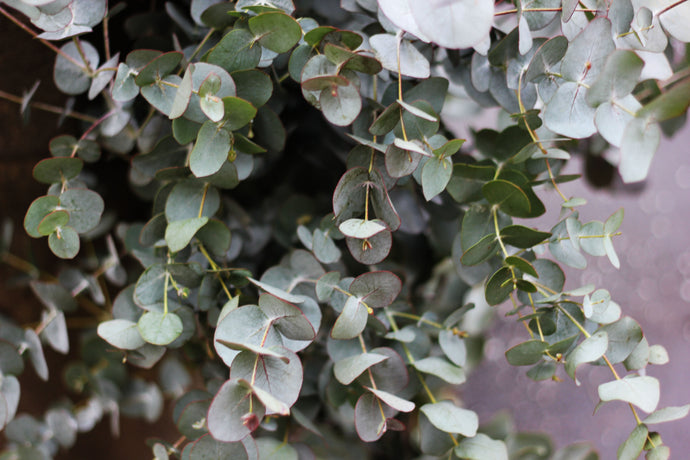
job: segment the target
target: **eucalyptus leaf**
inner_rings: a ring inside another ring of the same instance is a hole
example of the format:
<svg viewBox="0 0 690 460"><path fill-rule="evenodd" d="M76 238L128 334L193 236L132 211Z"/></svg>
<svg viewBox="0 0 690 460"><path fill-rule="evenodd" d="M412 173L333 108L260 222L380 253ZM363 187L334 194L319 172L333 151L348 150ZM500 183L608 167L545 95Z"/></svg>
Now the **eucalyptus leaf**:
<svg viewBox="0 0 690 460"><path fill-rule="evenodd" d="M654 411L658 405L660 394L659 382L656 378L648 376L627 376L619 380L616 380L599 385L598 390L599 398L603 401L620 400L635 405L646 412L650 413Z"/></svg>
<svg viewBox="0 0 690 460"><path fill-rule="evenodd" d="M475 437L478 426L478 419L477 414L469 410L460 408L449 401L442 401L435 403L430 403L423 405L420 409L433 425L440 430L449 433L458 433L468 437Z"/></svg>

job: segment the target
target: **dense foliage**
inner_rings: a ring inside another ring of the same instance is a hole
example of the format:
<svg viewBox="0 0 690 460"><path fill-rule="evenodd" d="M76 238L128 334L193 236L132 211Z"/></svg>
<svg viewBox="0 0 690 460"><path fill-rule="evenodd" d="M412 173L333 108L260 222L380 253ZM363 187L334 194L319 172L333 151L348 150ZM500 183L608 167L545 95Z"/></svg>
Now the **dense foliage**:
<svg viewBox="0 0 690 460"><path fill-rule="evenodd" d="M76 97L80 111L64 110L84 123L82 134L57 136L49 143L50 157L37 163L32 175L48 189L29 206L23 225L30 237L45 238L55 256L74 261L52 281L35 276L30 286L45 306L40 325L31 329L4 319L0 334L0 424L8 441L2 459L51 458L104 417L134 416L156 421L167 398L175 399L173 417L181 437L151 442L155 459L250 458L401 458L400 450L420 458L503 459L598 459L590 445L575 444L554 452L548 439L480 426L475 411L453 391L481 359L486 324L476 320L507 300L525 341L505 351L506 360L536 381L576 376L581 365L608 366L612 379L597 388L601 402L629 404L636 425L618 451L619 459L666 459L670 454L654 425L686 417L690 405L659 408L660 384L644 370L669 361L664 347L648 343L639 324L614 301L605 286L566 286L561 264L585 270L590 256L607 258L618 268L615 241L624 211L587 223L578 218L584 199L564 196L558 184L580 178L559 173L572 154L603 151L626 183L644 180L662 134L680 126L690 101L690 81L683 43L690 41L690 2L665 0L515 0L514 5L488 0L361 0L323 1L261 0L168 2L160 10L135 14L103 0L0 0L0 13L24 27L57 52L53 77L60 92ZM80 348L63 377L80 404L61 401L40 416L16 415L25 360L42 379L49 379L43 344L63 353ZM477 113L500 106L496 129L475 130L467 141L450 131L453 112ZM65 316L88 304L104 307L78 344L69 343ZM553 190L561 197L559 218L547 228L535 229L529 222L547 211L540 197ZM126 39L111 43L108 23L125 15ZM118 215L104 203L126 194L132 215ZM115 170L97 166L127 161L129 176L111 180ZM131 370L157 367L159 382L143 380ZM21 100L22 113L33 104L31 90ZM94 251L79 251L85 240Z"/></svg>

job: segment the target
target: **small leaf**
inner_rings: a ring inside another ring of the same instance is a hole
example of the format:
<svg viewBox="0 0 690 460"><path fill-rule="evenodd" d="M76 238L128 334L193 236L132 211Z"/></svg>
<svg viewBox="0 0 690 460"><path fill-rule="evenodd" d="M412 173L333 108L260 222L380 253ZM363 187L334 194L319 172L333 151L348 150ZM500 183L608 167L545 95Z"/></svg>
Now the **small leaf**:
<svg viewBox="0 0 690 460"><path fill-rule="evenodd" d="M608 347L608 336L605 331L599 331L587 338L571 351L565 358L565 369L569 376L579 383L576 378L576 369L581 364L595 361L603 356Z"/></svg>
<svg viewBox="0 0 690 460"><path fill-rule="evenodd" d="M287 302L295 304L300 304L304 302L303 297L291 294L283 290L270 285L256 280L250 277L246 277L248 281L272 295Z"/></svg>
<svg viewBox="0 0 690 460"><path fill-rule="evenodd" d="M357 298L350 296L346 302L341 313L336 320L330 334L332 338L340 340L353 338L358 336L364 329L367 323L368 313L366 307L360 303Z"/></svg>
<svg viewBox="0 0 690 460"><path fill-rule="evenodd" d="M474 47L487 38L494 20L494 4L490 2L483 2L477 3L466 0L429 0L423 3L408 1L413 17L419 28L428 39L442 47L454 49Z"/></svg>
<svg viewBox="0 0 690 460"><path fill-rule="evenodd" d="M644 411L649 413L654 411L658 405L660 394L659 382L656 378L648 376L627 376L622 379L609 382L599 385L598 390L599 398L603 401L619 400L630 403L637 406Z"/></svg>
<svg viewBox="0 0 690 460"><path fill-rule="evenodd" d="M41 183L50 184L56 183L60 184L66 181L77 177L83 168L83 160L78 158L62 157L55 157L42 160L34 166L33 173L34 178Z"/></svg>
<svg viewBox="0 0 690 460"><path fill-rule="evenodd" d="M449 401L442 401L436 403L423 405L420 410L437 429L449 433L458 433L468 437L473 437L477 434L478 422L478 418L476 413L472 411L460 408Z"/></svg>
<svg viewBox="0 0 690 460"><path fill-rule="evenodd" d="M459 367L446 361L446 360L440 357L429 357L415 361L414 366L420 372L433 375L451 384L458 385L464 383L466 379L464 371Z"/></svg>
<svg viewBox="0 0 690 460"><path fill-rule="evenodd" d="M382 308L391 304L402 290L402 283L400 278L390 271L370 271L359 276L350 284L350 292L359 298L358 301L366 303L369 308Z"/></svg>
<svg viewBox="0 0 690 460"><path fill-rule="evenodd" d="M409 40L401 40L398 61L398 40L395 35L387 34L376 34L369 38L370 44L377 58L386 70L397 73L398 69L402 75L420 79L424 79L430 77L430 68L429 61L413 46Z"/></svg>
<svg viewBox="0 0 690 460"><path fill-rule="evenodd" d="M186 70L177 90L169 115L168 115L170 119L175 119L180 117L184 114L188 107L190 102L193 90L193 83L192 79L193 67L191 64Z"/></svg>
<svg viewBox="0 0 690 460"><path fill-rule="evenodd" d="M422 170L421 182L425 199L429 201L445 189L449 182L453 173L453 165L450 158L443 158L433 157L424 163Z"/></svg>
<svg viewBox="0 0 690 460"><path fill-rule="evenodd" d="M498 270L489 278L485 287L485 296L489 305L497 305L506 300L514 288L512 278L511 270L507 267L503 267Z"/></svg>
<svg viewBox="0 0 690 460"><path fill-rule="evenodd" d="M368 239L387 229L386 225L380 219L368 220L350 218L340 224L338 228L345 236L361 239Z"/></svg>
<svg viewBox="0 0 690 460"><path fill-rule="evenodd" d="M224 116L225 120L223 127L228 130L236 130L245 126L256 116L257 110L251 103L241 98L232 96L229 96L222 99L224 107Z"/></svg>
<svg viewBox="0 0 690 460"><path fill-rule="evenodd" d="M549 345L547 342L536 340L529 340L513 347L506 351L505 354L507 361L512 365L517 366L530 365L538 363L542 359L544 352L548 349Z"/></svg>
<svg viewBox="0 0 690 460"><path fill-rule="evenodd" d="M690 403L689 405L679 406L671 406L657 410L647 416L642 422L647 425L651 424L655 424L678 420L686 417L690 411Z"/></svg>
<svg viewBox="0 0 690 460"><path fill-rule="evenodd" d="M43 236L38 230L38 226L45 216L54 211L59 205L59 199L51 195L40 197L33 201L27 211L24 221L24 228L29 235L34 238L39 238Z"/></svg>
<svg viewBox="0 0 690 460"><path fill-rule="evenodd" d="M70 218L69 214L65 211L61 210L56 210L46 215L41 221L38 226L38 233L41 235L46 236L51 234L57 230L57 229L66 225Z"/></svg>
<svg viewBox="0 0 690 460"><path fill-rule="evenodd" d="M518 248L525 249L535 246L550 237L551 233L538 231L534 229L519 225L510 225L501 229L500 233L504 243Z"/></svg>
<svg viewBox="0 0 690 460"><path fill-rule="evenodd" d="M126 350L134 350L141 347L146 343L139 332L136 322L123 319L115 319L100 323L97 329L98 335L110 344L118 348Z"/></svg>
<svg viewBox="0 0 690 460"><path fill-rule="evenodd" d="M406 400L388 392L381 390L368 387L365 386L366 389L374 394L376 397L387 405L396 410L403 412L410 412L415 409L415 404L413 402Z"/></svg>
<svg viewBox="0 0 690 460"><path fill-rule="evenodd" d="M236 380L228 380L223 384L214 398L208 410L207 423L209 431L214 438L223 442L234 442L242 440L257 428L264 415L264 406L260 404L252 404L253 400L250 389ZM254 419L257 423L250 423Z"/></svg>
<svg viewBox="0 0 690 460"><path fill-rule="evenodd" d="M61 53L56 57L53 75L57 88L65 94L76 95L86 92L89 88L91 84L91 78L86 68L94 69L98 68L99 58L98 52L95 47L86 41L81 40L79 49L73 40L67 43L60 48ZM74 61L69 60L62 55L70 56ZM84 54L84 59L81 54L82 50ZM79 63L79 67L73 61Z"/></svg>
<svg viewBox="0 0 690 460"><path fill-rule="evenodd" d="M140 318L137 324L141 337L147 342L156 345L168 345L183 333L183 323L179 316L172 312L164 313L153 311L146 311Z"/></svg>
<svg viewBox="0 0 690 460"><path fill-rule="evenodd" d="M141 87L153 84L158 80L168 75L175 69L182 59L183 55L181 52L173 51L161 54L146 64L139 72L135 79L135 83Z"/></svg>
<svg viewBox="0 0 690 460"><path fill-rule="evenodd" d="M361 354L349 357L336 362L334 366L334 373L337 380L344 385L349 385L365 371L372 366L389 358L384 355L373 353L363 353Z"/></svg>
<svg viewBox="0 0 690 460"><path fill-rule="evenodd" d="M344 86L333 86L324 89L320 92L319 101L322 111L327 120L337 126L346 126L352 123L357 117L361 111L362 103L360 93L357 87L350 81L348 85Z"/></svg>
<svg viewBox="0 0 690 460"><path fill-rule="evenodd" d="M87 189L70 189L63 192L60 196L60 206L69 213L70 217L69 222L69 226L79 233L86 233L96 228L100 221L101 216L104 210L104 202L98 193Z"/></svg>
<svg viewBox="0 0 690 460"><path fill-rule="evenodd" d="M519 187L511 182L499 179L488 182L482 186L482 193L491 204L498 205L499 209L509 215L519 217L529 214L531 205L529 199L523 190Z"/></svg>
<svg viewBox="0 0 690 460"><path fill-rule="evenodd" d="M355 428L360 439L366 442L372 442L378 440L387 430L387 418L395 412L387 406L383 406L383 411L378 398L371 393L364 393L357 401L355 408Z"/></svg>
<svg viewBox="0 0 690 460"><path fill-rule="evenodd" d="M298 22L293 18L288 15L281 12L268 12L260 14L249 19L248 23L249 29L261 45L277 53L284 53L290 50L299 41L302 36L302 30Z"/></svg>
<svg viewBox="0 0 690 460"><path fill-rule="evenodd" d="M48 379L48 368L43 349L39 338L32 329L26 329L24 332L24 339L26 342L29 354L30 361L36 373L42 380L47 381Z"/></svg>
<svg viewBox="0 0 690 460"><path fill-rule="evenodd" d="M474 437L463 439L453 451L459 458L475 460L481 460L489 458L493 460L509 460L508 451L504 442L492 439L483 433L479 433Z"/></svg>
<svg viewBox="0 0 690 460"><path fill-rule="evenodd" d="M78 254L80 246L80 241L77 232L72 228L68 226L64 226L49 235L49 239L48 240L51 251L57 256L63 259L72 259Z"/></svg>
<svg viewBox="0 0 690 460"><path fill-rule="evenodd" d="M165 233L165 239L169 249L172 252L178 252L186 247L197 232L209 221L208 217L201 217L171 222L167 225Z"/></svg>
<svg viewBox="0 0 690 460"><path fill-rule="evenodd" d="M630 435L623 444L621 444L616 455L618 460L636 460L639 456L643 449L648 435L648 429L643 423L635 427Z"/></svg>
<svg viewBox="0 0 690 460"><path fill-rule="evenodd" d="M468 266L476 265L486 260L494 254L495 256L498 245L498 241L496 238L495 234L488 234L464 252L460 260L463 265Z"/></svg>

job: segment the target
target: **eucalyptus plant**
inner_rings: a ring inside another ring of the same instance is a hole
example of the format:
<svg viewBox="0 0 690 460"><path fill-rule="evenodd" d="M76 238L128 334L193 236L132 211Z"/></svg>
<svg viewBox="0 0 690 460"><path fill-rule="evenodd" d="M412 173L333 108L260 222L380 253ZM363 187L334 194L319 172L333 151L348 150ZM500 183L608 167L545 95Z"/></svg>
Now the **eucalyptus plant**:
<svg viewBox="0 0 690 460"><path fill-rule="evenodd" d="M690 81L684 43L690 42L690 2L667 0L537 0L495 4L490 0L301 0L168 1L153 22L147 15L130 15L124 23L130 43L110 43L109 21L129 7L100 0L0 0L0 12L55 51L54 80L59 91L78 99L81 113L65 107L63 116L81 119L83 131L53 138L49 157L35 165L32 176L48 189L30 205L22 224L30 237L45 238L56 257L73 260L51 281L32 272L31 287L45 307L38 327L23 327L5 318L1 330L0 424L8 441L2 459L50 458L108 415L115 430L120 415L156 420L170 398L179 437L151 441L155 459L361 458L404 450L416 458L505 459L598 459L590 444L574 444L555 452L549 440L479 425L477 415L455 390L481 359L488 328L469 317L491 315L492 306L510 302L508 319L525 341L505 351L506 360L536 381L576 378L581 365L606 366L612 376L598 388L600 403L629 404L635 430L620 439L618 459L670 458L655 425L687 416L690 405L659 408L660 384L644 370L669 361L664 346L648 343L637 321L626 315L603 285L566 285L562 265L585 270L590 257L606 257L619 268L615 245L624 210L587 223L579 218L585 199L565 195L558 185L580 177L560 173L572 155L601 144L625 183L644 180L662 134L678 128L690 102ZM42 379L50 378L42 347L69 352L67 317L79 308L96 313L63 377L80 403L59 401L42 415L15 414L20 396L19 377L27 360ZM107 160L128 162L128 176L117 180L151 211L146 218L116 215L103 202L104 187L92 167ZM490 107L501 108L497 128L471 131L468 140L455 137L451 113L474 111L477 116ZM529 221L546 213L542 198L551 192L560 196L560 216L540 230ZM22 96L2 95L27 109L33 105L31 90ZM158 382L135 376L134 368L158 369Z"/></svg>

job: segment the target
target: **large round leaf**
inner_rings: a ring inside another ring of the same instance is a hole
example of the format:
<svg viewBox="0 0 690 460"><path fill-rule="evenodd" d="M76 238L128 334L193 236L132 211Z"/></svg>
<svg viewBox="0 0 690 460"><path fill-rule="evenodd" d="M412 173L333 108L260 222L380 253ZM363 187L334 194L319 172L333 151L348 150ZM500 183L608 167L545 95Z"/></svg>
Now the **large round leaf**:
<svg viewBox="0 0 690 460"><path fill-rule="evenodd" d="M80 44L87 62L85 63L75 42L71 41L67 43L60 48L61 52L70 57L76 62L81 65L79 66L59 54L56 59L53 75L56 86L64 93L72 95L76 95L86 92L89 88L91 84L91 78L86 70L87 65L91 70L95 70L98 66L99 58L98 52L94 46L84 40L80 40Z"/></svg>
<svg viewBox="0 0 690 460"><path fill-rule="evenodd" d="M494 2L490 0L428 0L423 2L407 0L414 19L422 33L431 41L444 47L454 49L471 47L477 45L486 39L492 27L494 18Z"/></svg>

